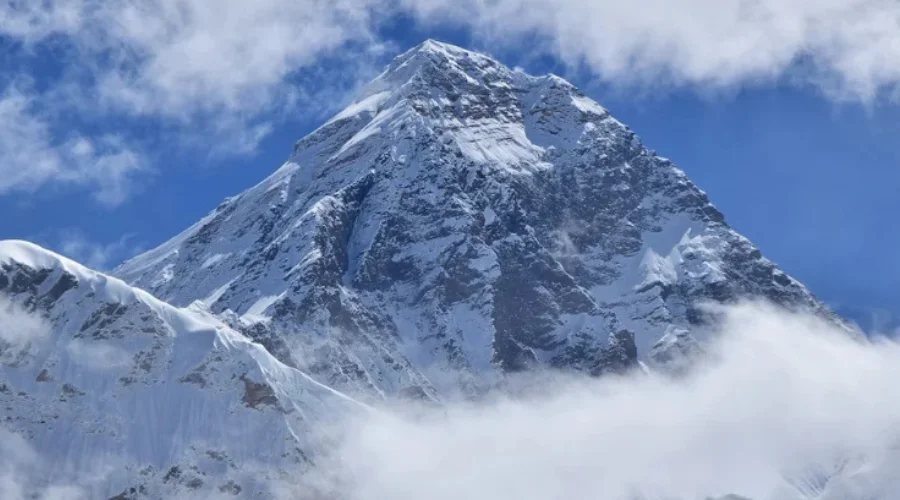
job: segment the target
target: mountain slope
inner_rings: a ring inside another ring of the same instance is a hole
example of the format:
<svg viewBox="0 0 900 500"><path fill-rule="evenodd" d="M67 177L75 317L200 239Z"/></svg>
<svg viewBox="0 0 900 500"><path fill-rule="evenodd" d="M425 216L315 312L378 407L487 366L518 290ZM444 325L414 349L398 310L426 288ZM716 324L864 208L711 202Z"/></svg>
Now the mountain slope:
<svg viewBox="0 0 900 500"><path fill-rule="evenodd" d="M0 404L4 409L4 429L19 435L41 462L32 478L25 468L14 473L27 493L47 481L78 486L87 498L131 498L131 493L170 498L180 492L210 491L228 493L263 491L285 474L298 474L310 467L325 425L360 405L276 360L265 350L196 306L189 310L172 307L139 290L31 244L17 241L4 241L0 243L0 314ZM5 469L16 456L3 454L0 465Z"/></svg>
<svg viewBox="0 0 900 500"><path fill-rule="evenodd" d="M289 160L264 182L226 201L198 223L162 246L123 264L114 274L180 307L200 299L235 328L261 342L284 363L301 368L323 382L364 398L397 394L436 399L460 391L471 396L493 385L504 372L540 365L596 373L626 369L638 360L670 360L694 351L696 329L709 318L698 306L705 301L727 302L744 296L763 297L784 305L825 311L807 289L773 265L746 239L731 229L703 193L675 165L646 148L632 131L566 81L552 75L536 77L514 71L485 56L431 40L398 57L349 107L297 143Z"/></svg>

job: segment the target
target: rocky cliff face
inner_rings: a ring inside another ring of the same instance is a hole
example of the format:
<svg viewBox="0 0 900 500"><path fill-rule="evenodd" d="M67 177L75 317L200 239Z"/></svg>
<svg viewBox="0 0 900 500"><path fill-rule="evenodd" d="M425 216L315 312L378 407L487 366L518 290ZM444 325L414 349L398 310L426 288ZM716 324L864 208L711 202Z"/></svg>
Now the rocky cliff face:
<svg viewBox="0 0 900 500"><path fill-rule="evenodd" d="M114 274L174 305L186 306L198 300L234 328L262 344L283 363L308 372L319 381L361 397L405 396L435 399L458 393L474 395L493 385L503 373L540 365L597 374L625 370L640 360L668 359L695 350L693 332L708 319L698 306L705 301L728 302L744 296L763 297L784 305L824 310L814 297L726 224L723 216L675 165L646 148L632 131L569 83L553 75L535 77L514 71L487 57L430 40L397 58L350 106L298 143L288 161L264 182L224 202L201 221L162 246L123 264Z"/></svg>

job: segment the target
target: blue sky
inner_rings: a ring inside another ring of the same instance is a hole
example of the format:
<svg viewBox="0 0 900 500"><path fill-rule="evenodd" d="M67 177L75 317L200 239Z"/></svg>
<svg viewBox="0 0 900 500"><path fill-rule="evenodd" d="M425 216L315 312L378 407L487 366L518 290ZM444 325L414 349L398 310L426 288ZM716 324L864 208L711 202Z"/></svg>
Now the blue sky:
<svg viewBox="0 0 900 500"><path fill-rule="evenodd" d="M828 301L863 310L877 308L900 313L900 264L895 254L900 242L897 219L900 210L900 108L896 99L900 77L900 6L879 0L715 0L685 0L675 8L661 0L641 0L631 9L600 1L502 0L488 4L437 0L408 0L391 4L370 0L305 1L265 0L251 5L231 0L215 4L202 0L127 0L113 6L93 0L45 1L0 5L0 212L0 238L28 238L96 267L107 268L178 233L228 197L264 178L285 160L293 144L353 97L353 89L377 73L394 54L431 37L490 53L502 61L534 73L554 72L570 79L638 132L649 146L678 163L724 212L729 222L758 245L764 253Z"/></svg>

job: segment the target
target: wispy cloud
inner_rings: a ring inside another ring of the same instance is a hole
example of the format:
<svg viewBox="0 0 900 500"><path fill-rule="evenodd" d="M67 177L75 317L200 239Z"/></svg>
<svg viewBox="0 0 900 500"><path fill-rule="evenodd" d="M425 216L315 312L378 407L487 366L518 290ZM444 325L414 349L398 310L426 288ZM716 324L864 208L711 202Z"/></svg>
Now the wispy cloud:
<svg viewBox="0 0 900 500"><path fill-rule="evenodd" d="M605 80L617 84L655 86L687 85L705 89L753 85L779 80L818 87L829 97L870 102L881 95L894 96L900 82L900 4L891 0L686 0L675 2L664 0L641 0L634 2L563 0L403 0L404 4L428 21L441 24L451 20L472 27L480 38L514 46L537 35L546 41L546 48L573 64L584 64Z"/></svg>
<svg viewBox="0 0 900 500"><path fill-rule="evenodd" d="M361 40L370 36L368 3L360 0L306 1L264 0L250 4L240 1L212 2L197 0L157 0L148 2L123 2L101 8L87 25L91 29L102 29L108 42L101 50L114 53L119 62L100 78L100 95L137 112L157 113L185 119L192 113L215 113L220 110L249 113L268 109L283 102L291 93L287 78L298 69L312 64L350 40ZM96 33L79 33L84 37L97 40Z"/></svg>
<svg viewBox="0 0 900 500"><path fill-rule="evenodd" d="M53 469L46 457L41 455L24 436L0 427L0 498L7 500L83 500L97 497L89 494L98 484L102 485L106 475L113 467L114 462L94 464L89 474L83 474L78 482L59 482L59 478L66 472L54 469L54 474L47 475L47 471Z"/></svg>
<svg viewBox="0 0 900 500"><path fill-rule="evenodd" d="M85 3L80 0L72 0L67 2L52 1L44 2L9 1L0 6L0 35L10 37L29 45L39 42L52 35L73 33L81 27L85 11Z"/></svg>
<svg viewBox="0 0 900 500"><path fill-rule="evenodd" d="M63 138L54 133L50 120L36 103L37 95L13 83L0 94L0 194L16 191L32 192L46 185L71 185L90 190L97 201L103 204L113 206L123 202L132 189L132 182L137 175L148 170L141 155L129 146L121 136L106 134L90 138L75 133Z"/></svg>
<svg viewBox="0 0 900 500"><path fill-rule="evenodd" d="M11 301L5 295L0 295L0 365L6 364L15 366L25 361L39 349L43 341L47 339L50 333L50 326L43 318L26 310L22 306Z"/></svg>
<svg viewBox="0 0 900 500"><path fill-rule="evenodd" d="M8 135L6 162L13 175L0 190L33 190L52 183L94 185L97 200L110 206L127 200L132 173L148 163L126 144L128 133L159 133L164 144L201 152L213 158L253 155L278 123L298 112L308 115L326 102L341 102L332 94L352 87L359 74L373 74L368 64L383 45L374 35L375 11L387 8L376 0L263 0L259 2L188 0L165 0L106 2L98 0L49 0L37 2L8 2L0 5L0 39L19 43L27 57L41 47L52 47L61 78L44 81L41 93L7 90L4 122L17 133ZM105 122L136 124L114 137L78 136L74 143L54 143L47 118L36 111L34 101L39 101L55 115L72 116L103 131ZM94 166L93 171L71 176L75 168L60 167L77 152L87 153L74 157L80 166ZM322 71L323 61L341 71ZM28 73L32 68L26 64L20 68ZM25 76L47 78L47 74Z"/></svg>
<svg viewBox="0 0 900 500"><path fill-rule="evenodd" d="M198 112L239 111L243 113L275 107L291 94L290 76L353 42L378 43L375 26L393 14L406 13L435 24L460 23L472 28L476 36L516 46L523 36L543 35L549 48L573 63L583 62L610 81L728 86L770 81L791 72L790 78L819 86L835 97L871 100L882 91L895 89L900 77L900 5L890 0L687 0L679 2L641 0L636 3L570 0L404 0L398 3L381 0L263 0L250 5L240 1L170 0L103 2L96 0L51 0L40 2L11 2L0 8L0 34L34 44L55 35L66 37L87 57L103 56L109 64L95 63L99 95L136 113L158 113L183 118Z"/></svg>
<svg viewBox="0 0 900 500"><path fill-rule="evenodd" d="M94 0L51 0L43 2L12 2L0 7L0 34L33 45L46 41L70 47L68 66L70 96L131 116L162 118L177 123L211 125L213 133L234 128L227 125L237 122L247 125L249 130L241 132L240 154L267 132L265 127L255 123L260 114L278 112L296 103L297 91L293 79L300 70L315 65L325 56L338 58L334 51L350 49L348 42L376 43L372 31L372 9L378 5L374 0L264 0L250 4L242 1L168 0L105 2ZM73 92L70 84L74 81L83 86Z"/></svg>
<svg viewBox="0 0 900 500"><path fill-rule="evenodd" d="M900 406L893 396L900 369L900 344L888 341L866 343L822 320L760 304L745 304L720 309L723 325L711 333L710 358L678 381L644 372L618 378L597 379L568 377L536 379L533 389L491 400L424 408L413 405L356 415L361 419L344 428L338 448L315 456L317 467L286 475L287 482L265 473L265 464L243 464L236 472L241 484L268 483L271 498L305 498L334 497L355 500L396 499L542 500L548 498L670 499L751 498L755 500L794 500L893 499L900 484L897 474ZM0 495L4 498L90 498L85 493L104 483L102 472L117 470L111 465L69 484L47 487L46 456L39 455L25 439L0 429ZM101 347L79 362L97 370L111 352ZM182 492L191 498L218 498L217 482L209 481L201 490ZM74 356L84 355L82 344L67 346Z"/></svg>

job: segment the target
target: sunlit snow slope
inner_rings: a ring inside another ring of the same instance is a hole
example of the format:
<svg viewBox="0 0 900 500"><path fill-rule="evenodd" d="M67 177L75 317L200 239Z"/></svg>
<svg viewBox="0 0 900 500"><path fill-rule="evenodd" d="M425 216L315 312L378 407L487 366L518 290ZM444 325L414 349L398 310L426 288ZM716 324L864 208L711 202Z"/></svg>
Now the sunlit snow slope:
<svg viewBox="0 0 900 500"><path fill-rule="evenodd" d="M7 483L17 480L25 495L49 484L79 486L83 498L130 498L138 492L161 499L203 490L221 493L264 491L284 476L296 476L309 468L317 447L336 417L363 407L276 360L262 346L252 343L196 305L188 309L177 309L115 278L100 274L30 243L4 240L0 245L0 314L0 405L4 421L2 427L23 439L28 452L0 445L0 466L7 467L3 495L15 495Z"/></svg>

